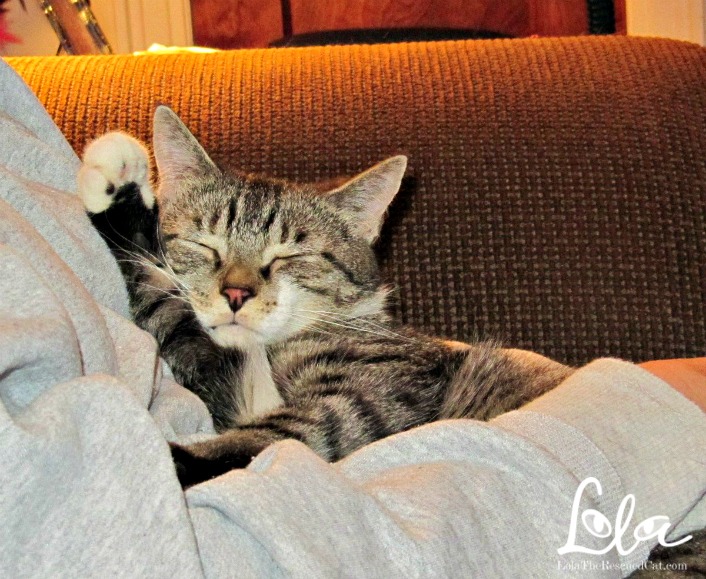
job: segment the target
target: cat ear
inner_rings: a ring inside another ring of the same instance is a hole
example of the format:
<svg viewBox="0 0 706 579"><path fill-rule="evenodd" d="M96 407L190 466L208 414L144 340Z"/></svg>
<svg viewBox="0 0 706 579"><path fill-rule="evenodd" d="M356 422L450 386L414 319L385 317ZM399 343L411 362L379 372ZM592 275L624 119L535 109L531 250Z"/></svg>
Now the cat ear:
<svg viewBox="0 0 706 579"><path fill-rule="evenodd" d="M210 173L219 172L217 168L206 152L186 126L169 107L160 104L155 111L153 129L153 146L155 158L160 180L160 194L167 194L175 189L182 182L196 178L201 178Z"/></svg>
<svg viewBox="0 0 706 579"><path fill-rule="evenodd" d="M327 199L341 211L356 233L371 243L376 239L380 231L385 213L389 205L399 190L405 171L407 163L407 157L399 155L387 159L360 174L336 189L327 193Z"/></svg>

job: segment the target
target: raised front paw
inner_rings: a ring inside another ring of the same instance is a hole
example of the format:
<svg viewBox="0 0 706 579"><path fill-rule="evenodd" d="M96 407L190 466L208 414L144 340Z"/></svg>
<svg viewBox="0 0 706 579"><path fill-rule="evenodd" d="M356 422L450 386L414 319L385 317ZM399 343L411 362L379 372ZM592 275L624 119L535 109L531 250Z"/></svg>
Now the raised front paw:
<svg viewBox="0 0 706 579"><path fill-rule="evenodd" d="M137 140L123 132L111 132L100 137L88 145L84 153L83 162L78 174L78 192L87 210L94 214L105 212L120 196L121 191L137 188L146 208L153 208L155 200L150 183L149 164L149 154L143 145Z"/></svg>
<svg viewBox="0 0 706 579"><path fill-rule="evenodd" d="M179 481L184 489L224 474L232 470L245 468L251 461L253 457L248 453L243 453L228 451L217 453L213 456L204 456L205 452L199 452L199 446L208 446L198 444L188 447L170 443L172 456Z"/></svg>

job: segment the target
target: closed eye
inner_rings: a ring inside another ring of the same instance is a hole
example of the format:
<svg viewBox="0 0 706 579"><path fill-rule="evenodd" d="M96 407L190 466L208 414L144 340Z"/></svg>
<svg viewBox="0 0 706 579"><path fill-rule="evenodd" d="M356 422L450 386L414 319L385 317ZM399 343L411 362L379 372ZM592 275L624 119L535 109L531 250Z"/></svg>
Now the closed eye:
<svg viewBox="0 0 706 579"><path fill-rule="evenodd" d="M268 280L272 273L272 268L279 262L284 262L296 258L311 255L310 253L298 253L294 254L286 255L282 256L278 256L272 259L268 264L264 266L260 269L260 273L264 280Z"/></svg>
<svg viewBox="0 0 706 579"><path fill-rule="evenodd" d="M220 254L217 249L203 243L197 241L186 239L177 238L173 240L180 243L184 246L203 255L214 263L214 267L219 268L221 267L222 262Z"/></svg>

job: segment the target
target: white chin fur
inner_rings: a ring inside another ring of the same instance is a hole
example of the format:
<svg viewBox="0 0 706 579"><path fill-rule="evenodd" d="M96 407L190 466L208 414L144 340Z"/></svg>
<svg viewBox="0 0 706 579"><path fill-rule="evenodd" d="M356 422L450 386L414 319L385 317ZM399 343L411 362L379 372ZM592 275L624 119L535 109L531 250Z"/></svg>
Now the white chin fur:
<svg viewBox="0 0 706 579"><path fill-rule="evenodd" d="M238 324L225 324L210 329L209 332L215 342L222 347L226 347L249 348L256 344L262 344L263 340L254 332Z"/></svg>

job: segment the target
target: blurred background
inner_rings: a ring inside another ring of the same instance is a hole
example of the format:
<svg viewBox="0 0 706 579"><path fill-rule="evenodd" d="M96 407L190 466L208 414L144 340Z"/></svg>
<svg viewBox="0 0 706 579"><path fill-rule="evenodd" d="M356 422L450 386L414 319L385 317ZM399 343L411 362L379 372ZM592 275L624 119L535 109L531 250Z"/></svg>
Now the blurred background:
<svg viewBox="0 0 706 579"><path fill-rule="evenodd" d="M0 0L3 13L0 17L0 54L8 56L56 54L60 49L57 33L57 17L81 4L90 11L113 53L128 53L147 50L153 44L182 47L199 46L219 49L260 48L272 46L338 43L407 41L452 38L555 36L594 34L625 34L669 37L705 44L706 0L510 0L140 0ZM85 15L75 21L85 25Z"/></svg>

